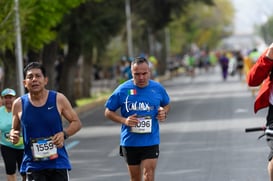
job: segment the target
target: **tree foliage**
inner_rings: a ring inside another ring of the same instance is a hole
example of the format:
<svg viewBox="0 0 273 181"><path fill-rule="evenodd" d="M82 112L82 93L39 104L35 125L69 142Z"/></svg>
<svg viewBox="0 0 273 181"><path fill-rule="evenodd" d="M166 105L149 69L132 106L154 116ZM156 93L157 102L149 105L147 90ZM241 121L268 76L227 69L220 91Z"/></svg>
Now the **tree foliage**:
<svg viewBox="0 0 273 181"><path fill-rule="evenodd" d="M29 52L36 52L46 65L47 70L50 70L49 75L52 76L53 68L58 52L58 47L67 47L65 57L62 89L67 95L69 99L73 99L75 93L73 87L75 77L79 76L78 71L77 63L80 56L84 56L84 76L91 77L89 72L94 62L104 65L108 65L114 62L109 56L105 62L103 58L106 53L106 48L113 37L119 34L120 40L124 42L120 44L124 48L126 33L125 27L126 23L125 14L125 0L117 0L113 1L105 0L28 0L20 0L20 15L22 36L24 55L30 55ZM147 51L151 45L150 39L154 38L154 44L158 45L164 48L164 43L165 37L164 28L170 24L172 41L176 40L182 43L178 46L173 42L171 46L181 47L183 43L196 42L201 46L205 45L212 46L217 42L219 38L225 36L228 31L224 31L230 21L230 17L226 14L227 6L223 5L219 6L219 2L224 2L227 0L216 0L215 3L211 0L194 0L190 1L186 0L131 0L134 51L139 53L143 50ZM8 65L9 61L15 62L14 57L14 44L15 44L13 19L14 15L13 6L13 1L0 1L0 39L2 43L0 46L0 58L5 61L4 65ZM164 56L160 60L160 65L164 65ZM97 60L93 60L94 51L97 55ZM15 72L9 70L15 67L9 67L6 72ZM92 81L84 78L85 83ZM90 90L89 86L83 90ZM211 8L213 4L215 9Z"/></svg>
<svg viewBox="0 0 273 181"><path fill-rule="evenodd" d="M1 42L0 46L0 50L3 51L7 48L5 47L12 47L12 43L13 41L11 37L13 36L13 25L11 19L13 15L13 12L11 8L9 7L12 7L12 1L8 1L7 3L3 1L0 1L0 7L1 5L0 14L0 42Z"/></svg>
<svg viewBox="0 0 273 181"><path fill-rule="evenodd" d="M70 101L75 104L75 90L79 96L81 92L85 92L84 96L89 96L92 70L93 64L93 50L96 49L98 53L98 58L101 58L103 53L111 38L117 34L121 29L125 22L124 9L124 0L109 1L105 0L98 1L94 0L90 0L76 8L67 16L65 18L63 22L60 26L60 35L62 42L68 45L68 51L65 59L64 70L65 73L62 74L61 91L70 96ZM75 69L75 65L76 65L81 54L83 57L83 65L84 73L79 75ZM79 76L86 84L82 84L83 88L82 89L80 84L78 87L73 87L73 82L69 81L74 79Z"/></svg>
<svg viewBox="0 0 273 181"><path fill-rule="evenodd" d="M141 19L145 20L146 24L151 27L154 31L163 29L169 22L173 20L172 14L176 14L178 16L182 14L187 10L187 6L190 4L195 4L198 2L202 2L211 5L213 5L213 0L194 0L190 1L186 0L148 0L150 1L144 0L132 0L132 11Z"/></svg>
<svg viewBox="0 0 273 181"><path fill-rule="evenodd" d="M85 0L68 0L64 1L60 0L19 0L19 9L23 52L24 56L28 51L33 51L38 52L42 50L45 45L49 43L56 38L56 27L62 20L63 14L69 13L70 9L77 6ZM9 63L15 64L15 53L14 49L15 45L14 10L14 1L0 1L1 8L0 11L0 37L1 41L0 50L1 59L6 66ZM4 67L6 74L15 73L15 67ZM11 75L5 77L17 77L11 74ZM10 52L14 54L12 56Z"/></svg>
<svg viewBox="0 0 273 181"><path fill-rule="evenodd" d="M15 33L14 22L15 16L14 5L14 1L10 0L11 1L0 1L0 40L1 42L0 47L0 51L3 52L7 50L8 49L12 51L13 51L14 47L15 37ZM23 12L21 16L20 15L21 26L24 26L25 20L24 15L29 13L31 10L28 8L31 3L28 1L26 1L22 6L20 12Z"/></svg>
<svg viewBox="0 0 273 181"><path fill-rule="evenodd" d="M273 41L273 34L272 36L273 28L273 16L272 16L270 17L269 17L267 21L259 27L259 33L264 40L267 44L271 44Z"/></svg>
<svg viewBox="0 0 273 181"><path fill-rule="evenodd" d="M95 45L96 47L104 49L107 45L109 43L109 39L120 31L121 27L124 23L125 19L124 12L124 7L124 1L122 0L111 1L103 0L100 1L96 0L91 0L87 2L72 10L71 14L67 15L61 25L61 30L59 34L61 38L63 43L68 43L69 39L74 38L81 42L83 49L87 49L87 51L90 51L89 47L91 47L91 45Z"/></svg>
<svg viewBox="0 0 273 181"><path fill-rule="evenodd" d="M234 9L230 2L226 0L215 0L215 4L212 6L208 6L202 3L197 3L189 5L187 11L179 18L170 23L170 28L172 36L172 52L174 53L181 52L181 48L182 48L188 45L189 46L194 43L201 48L215 48L220 42L222 38L229 36L232 32L232 22L234 14Z"/></svg>
<svg viewBox="0 0 273 181"><path fill-rule="evenodd" d="M136 32L137 36L134 36L134 41L138 47L143 49L137 49L147 54L156 56L159 61L158 72L161 75L165 73L166 67L166 51L163 50L166 49L165 39L166 33L165 35L164 28L171 22L176 18L184 14L188 10L188 6L192 4L196 4L202 2L203 4L212 5L214 4L213 0L194 0L190 1L186 0L152 0L148 1L142 0L132 0L132 13L134 14L136 22L134 22L134 29L138 29L133 34Z"/></svg>
<svg viewBox="0 0 273 181"><path fill-rule="evenodd" d="M26 16L26 23L22 30L22 34L27 37L24 41L25 46L30 49L39 50L43 48L43 46L56 38L56 28L58 24L62 21L64 15L69 13L71 9L76 7L80 4L86 0L65 0L67 1L59 0L42 0L44 1L36 0L23 0L26 1L32 1L32 13Z"/></svg>

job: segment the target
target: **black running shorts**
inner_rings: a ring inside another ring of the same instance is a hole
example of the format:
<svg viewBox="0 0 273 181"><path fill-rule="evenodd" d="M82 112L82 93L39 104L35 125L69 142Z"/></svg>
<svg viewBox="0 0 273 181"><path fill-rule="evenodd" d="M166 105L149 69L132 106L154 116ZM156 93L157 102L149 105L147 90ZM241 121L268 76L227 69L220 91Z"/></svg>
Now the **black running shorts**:
<svg viewBox="0 0 273 181"><path fill-rule="evenodd" d="M16 173L16 168L17 168L19 172L21 164L22 163L23 155L24 150L22 149L16 149L2 145L1 146L1 152L5 165L6 174L11 175Z"/></svg>
<svg viewBox="0 0 273 181"><path fill-rule="evenodd" d="M120 155L124 157L128 165L138 165L140 164L142 160L149 159L155 159L159 157L159 145L153 145L153 146L135 147L128 147L120 146Z"/></svg>
<svg viewBox="0 0 273 181"><path fill-rule="evenodd" d="M27 180L42 181L48 181L46 180L55 181L68 181L69 179L68 170L66 169L44 169L42 170L32 171L28 171L27 174Z"/></svg>

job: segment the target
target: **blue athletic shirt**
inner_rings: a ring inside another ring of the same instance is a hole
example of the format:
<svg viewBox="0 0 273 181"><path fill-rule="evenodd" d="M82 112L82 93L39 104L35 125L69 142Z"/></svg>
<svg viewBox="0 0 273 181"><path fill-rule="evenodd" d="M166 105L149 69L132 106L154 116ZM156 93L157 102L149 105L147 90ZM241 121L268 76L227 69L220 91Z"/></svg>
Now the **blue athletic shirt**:
<svg viewBox="0 0 273 181"><path fill-rule="evenodd" d="M21 96L22 103L22 107L21 124L24 141L25 146L25 150L23 160L21 167L20 172L25 172L30 170L55 169L66 169L70 170L71 168L67 152L65 147L57 148L58 158L50 160L36 161L33 160L32 152L31 147L31 139L40 138L45 138L50 137L59 132L63 130L62 122L62 118L57 109L56 99L57 93L54 91L49 91L48 98L44 106L38 107L33 106L29 100L28 94Z"/></svg>
<svg viewBox="0 0 273 181"><path fill-rule="evenodd" d="M159 123L156 118L158 111L158 107L163 107L169 104L170 99L166 91L160 83L152 80L150 80L147 86L143 88L138 87L134 84L132 78L117 87L109 98L106 102L105 107L112 111L117 111L120 107L120 112L123 117L127 117L136 113L138 117L139 116L148 116L152 118L152 129L151 133L135 133L131 132L131 127L122 124L121 129L120 146L147 146L158 145L160 142Z"/></svg>

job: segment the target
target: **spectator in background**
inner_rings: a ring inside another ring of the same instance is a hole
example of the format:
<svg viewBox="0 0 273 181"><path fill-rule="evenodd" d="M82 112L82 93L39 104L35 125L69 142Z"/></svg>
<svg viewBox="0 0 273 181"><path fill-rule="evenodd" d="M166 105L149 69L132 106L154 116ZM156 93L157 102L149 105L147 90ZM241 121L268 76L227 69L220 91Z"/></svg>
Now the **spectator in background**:
<svg viewBox="0 0 273 181"><path fill-rule="evenodd" d="M221 67L222 73L222 77L224 81L226 81L228 74L228 70L229 60L227 56L227 52L223 52L220 56L219 58L219 62Z"/></svg>
<svg viewBox="0 0 273 181"><path fill-rule="evenodd" d="M133 58L132 57L128 57L127 62L126 60L126 64L123 71L123 74L125 78L125 80L128 80L134 78L132 76L131 67L131 63L133 60Z"/></svg>
<svg viewBox="0 0 273 181"><path fill-rule="evenodd" d="M196 56L195 58L194 52L190 51L192 52L189 52L189 54L185 55L185 63L187 66L187 74L192 78L196 77L195 76L196 60Z"/></svg>
<svg viewBox="0 0 273 181"><path fill-rule="evenodd" d="M150 55L148 59L150 63L151 75L151 79L155 79L157 76L158 61L156 57L152 55L151 56Z"/></svg>
<svg viewBox="0 0 273 181"><path fill-rule="evenodd" d="M258 57L258 53L256 48L255 48L249 52L248 53L244 58L244 72L246 76L245 76L246 78L252 68L256 62ZM251 90L252 96L255 96L257 91L258 91L260 86L252 86L248 88Z"/></svg>
<svg viewBox="0 0 273 181"><path fill-rule="evenodd" d="M237 61L236 66L237 72L239 75L239 79L242 80L243 75L244 63L244 59L242 53L240 51L236 51L235 55L236 57L236 63Z"/></svg>
<svg viewBox="0 0 273 181"><path fill-rule="evenodd" d="M210 66L213 70L214 72L214 69L218 61L218 59L215 52L211 51L209 54L209 58Z"/></svg>
<svg viewBox="0 0 273 181"><path fill-rule="evenodd" d="M250 52L249 57L251 60L254 65L257 61L260 55L260 54L257 49L258 48L255 48Z"/></svg>

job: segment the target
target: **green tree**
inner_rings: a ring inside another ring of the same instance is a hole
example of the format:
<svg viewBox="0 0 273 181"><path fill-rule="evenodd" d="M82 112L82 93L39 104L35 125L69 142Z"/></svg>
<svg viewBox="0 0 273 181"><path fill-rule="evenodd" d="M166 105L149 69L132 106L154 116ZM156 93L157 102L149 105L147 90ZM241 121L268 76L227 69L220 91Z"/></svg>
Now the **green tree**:
<svg viewBox="0 0 273 181"><path fill-rule="evenodd" d="M273 28L273 16L272 16L270 17L269 17L267 21L259 27L258 28L259 33L266 43L267 44L269 45L270 44L273 42L273 34L272 36Z"/></svg>
<svg viewBox="0 0 273 181"><path fill-rule="evenodd" d="M1 65L3 68L4 72L4 76L2 82L1 88L3 88L3 86L7 87L11 87L15 89L17 89L18 84L22 83L17 82L16 69L15 53L14 49L15 39L14 16L14 1L0 1L0 42L1 40L0 49L0 57ZM22 6L21 11L25 13L22 15L28 14L31 10L27 8L31 5L31 2L27 2ZM25 21L23 17L21 17L20 22L21 20L21 25L24 25L26 21Z"/></svg>
<svg viewBox="0 0 273 181"><path fill-rule="evenodd" d="M24 41L24 45L28 54L29 61L33 61L42 60L44 65L48 71L49 81L48 88L54 88L55 76L54 64L58 56L59 42L57 38L58 30L59 30L58 26L62 21L64 16L70 13L71 9L75 8L81 4L85 2L85 0L68 0L64 1L60 0L47 0L41 1L37 0L33 0L33 11L30 15L26 17L26 27L24 31L24 36L29 37Z"/></svg>
<svg viewBox="0 0 273 181"><path fill-rule="evenodd" d="M234 14L234 10L232 5L229 1L225 0L215 0L215 6L208 6L202 3L198 3L192 4L188 6L188 10L182 15L171 23L170 22L171 38L172 45L171 48L172 54L176 54L180 52L187 51L187 48L180 50L185 47L189 46L193 43L197 45L198 47L203 48L211 49L216 48L219 43L220 43L222 38L229 36L232 32L232 22Z"/></svg>
<svg viewBox="0 0 273 181"><path fill-rule="evenodd" d="M65 58L65 61L61 84L61 91L67 95L74 106L76 93L78 93L80 89L83 97L89 97L90 95L92 69L93 65L93 52L95 48L98 53L98 58L101 58L107 45L109 44L111 38L119 33L125 22L124 7L124 0L108 1L97 1L93 0L86 3L73 10L71 14L66 17L61 26L60 35L63 43L67 44L68 48L68 52ZM83 55L83 66L84 71L79 71L78 62L80 55ZM76 83L79 84L78 80L84 82L75 88L75 81L70 81L75 79L77 76Z"/></svg>
<svg viewBox="0 0 273 181"><path fill-rule="evenodd" d="M0 1L0 40L1 42L0 47L0 51L3 53L5 50L9 48L9 49L13 48L13 44L14 40L13 41L14 32L13 16L14 15L12 7L13 5L13 1Z"/></svg>
<svg viewBox="0 0 273 181"><path fill-rule="evenodd" d="M136 28L138 32L137 40L136 41L138 47L148 47L145 52L151 55L155 55L159 61L159 74L164 74L166 67L166 56L165 51L162 51L162 48L156 51L156 44L161 46L166 47L165 42L165 33L164 28L177 17L178 17L186 13L190 4L196 5L199 2L205 3L203 4L214 5L213 0L196 0L192 1L184 0L152 0L148 1L144 0L132 0L132 11L136 17L135 20L139 23L136 23L138 27ZM138 34L142 33L141 35Z"/></svg>
<svg viewBox="0 0 273 181"><path fill-rule="evenodd" d="M20 0L21 25L24 53L28 57L28 61L36 61L41 59L49 72L50 84L48 86L53 88L54 68L54 63L59 53L60 49L65 53L65 58L61 83L61 91L66 94L74 106L75 104L75 80L83 80L84 84L80 88L83 92L83 96L88 97L91 86L91 71L94 62L103 65L109 65L114 63L114 60L107 56L106 48L113 37L119 34L123 41L125 38L125 0L119 0L112 1L104 0L69 0L65 1L57 0ZM201 21L191 17L197 15L188 13L191 3L203 2L210 5L213 4L212 0L198 0L194 1L180 0L153 0L149 1L139 0L131 0L132 5L133 31L135 48L134 51L138 52L150 50L155 43L159 43L164 46L165 34L164 30L167 25L182 15L189 15L190 20L185 16L176 25L177 27L187 25L191 19L195 21L188 27L184 28L183 36L176 32L171 34L186 38L188 40L204 43L208 39L201 39L204 37L210 37L210 33L204 31L202 36L202 32L197 30L204 27ZM0 20L0 39L4 41L0 46L0 57L4 63L4 67L9 67L6 72L15 72L14 43L13 22L13 5L12 1L1 1ZM79 72L78 61L81 56L83 57L83 71ZM165 58L162 54L160 65L164 73ZM198 15L197 19L203 17ZM109 59L104 60L105 56ZM200 8L203 6L197 4Z"/></svg>
<svg viewBox="0 0 273 181"><path fill-rule="evenodd" d="M70 9L77 6L85 0L69 0L65 1L59 0L20 0L20 8L21 32L22 36L23 53L28 56L29 60L26 61L36 61L40 59L44 58L43 63L46 65L50 65L55 59L47 56L53 54L45 54L42 56L43 50L42 52L43 47L47 44L51 44L51 40L52 41L56 39L56 28L58 24L62 21L64 14L69 13ZM13 22L14 18L14 13L13 8L14 6L13 1L1 1L0 17L0 21L2 25L0 25L0 38L6 38L0 49L1 53L1 57L3 62L6 75L5 77L17 77L12 73L16 73L15 68L15 54L14 47L15 43ZM7 84L7 82L18 82L16 80L14 81L9 80L3 83ZM35 56L30 56L30 52L34 52ZM48 71L52 67L47 67ZM11 64L14 66L6 66Z"/></svg>

